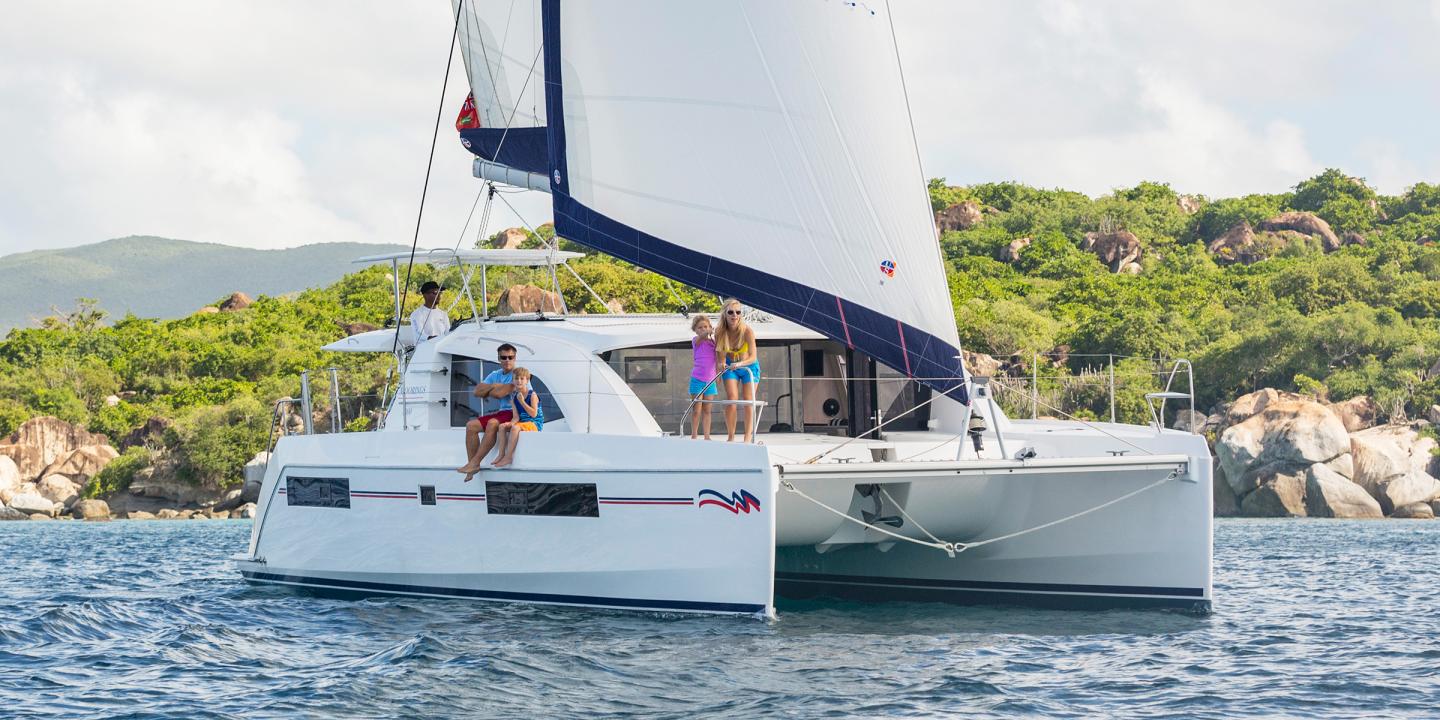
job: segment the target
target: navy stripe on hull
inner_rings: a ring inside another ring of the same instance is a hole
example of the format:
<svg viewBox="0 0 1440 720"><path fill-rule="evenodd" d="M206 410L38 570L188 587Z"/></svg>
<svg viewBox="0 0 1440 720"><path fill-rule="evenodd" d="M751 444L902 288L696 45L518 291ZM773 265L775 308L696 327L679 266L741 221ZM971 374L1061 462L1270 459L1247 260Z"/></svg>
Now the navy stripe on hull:
<svg viewBox="0 0 1440 720"><path fill-rule="evenodd" d="M1133 607L1164 607L1208 611L1211 605L1202 588L1189 588L948 580L776 572L776 594L791 599L809 599L826 597L873 601L915 600L964 604L1014 604L1041 607L1074 609L1078 608L1097 609Z"/></svg>
<svg viewBox="0 0 1440 720"><path fill-rule="evenodd" d="M569 194L562 81L560 0L542 0L542 23L551 189L556 236L571 240L665 276L718 295L735 297L750 305L775 314L848 345L909 376L928 379L920 382L962 403L969 404L964 371L958 348L939 338L889 316L803 284L687 248L650 235L589 208Z"/></svg>
<svg viewBox="0 0 1440 720"><path fill-rule="evenodd" d="M379 594L422 595L491 600L609 607L636 610L708 612L742 614L753 614L765 611L765 605L738 603L719 603L691 601L623 598L484 590L350 580L246 571L242 571L243 578L253 583L282 584L297 586L316 591L343 591L351 594L370 595Z"/></svg>

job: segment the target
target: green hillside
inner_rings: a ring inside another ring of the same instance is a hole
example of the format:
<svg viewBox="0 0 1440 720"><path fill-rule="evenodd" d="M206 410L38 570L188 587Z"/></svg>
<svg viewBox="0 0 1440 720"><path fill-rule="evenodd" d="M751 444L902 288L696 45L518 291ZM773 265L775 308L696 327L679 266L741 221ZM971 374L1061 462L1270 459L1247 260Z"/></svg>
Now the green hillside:
<svg viewBox="0 0 1440 720"><path fill-rule="evenodd" d="M1339 402L1363 394L1373 398L1383 422L1424 417L1440 400L1440 188L1420 182L1397 197L1380 195L1359 180L1333 170L1300 182L1289 192L1217 200L1180 194L1164 184L1144 183L1099 197L1004 182L957 187L931 182L959 336L965 350L992 354L1001 362L971 372L1009 376L1002 387L1039 375L1041 402L1087 418L1108 415L1103 365L1116 356L1117 413L1122 422L1147 422L1143 395L1163 383L1152 372L1169 358L1193 359L1199 408L1206 410L1266 386ZM297 391L302 368L341 367L344 396L373 396L342 414L351 427L364 427L387 380L388 356L324 353L317 348L344 335L337 320L382 324L393 310L385 267L355 269L347 261L376 247L324 245L268 253L169 241L123 239L80 250L30 254L1 260L8 283L1 302L8 311L17 296L41 313L48 302L70 309L76 296L99 297L101 312L86 307L53 316L44 328L16 329L0 340L0 435L32 416L52 415L110 435L131 458L90 489L93 494L124 485L128 474L159 456L184 478L219 486L237 481L240 465L266 444L272 402ZM589 255L571 265L605 300L618 299L631 312L670 311L682 304L714 311L714 298L603 256ZM516 268L489 272L490 298L515 283L549 284L539 271ZM239 312L191 313L237 289L256 295L255 304ZM559 280L570 308L604 312L579 282L563 273ZM132 317L103 291L111 282L126 288L136 313L180 317L161 321ZM457 270L416 266L411 287L431 278L456 288ZM1029 414L1031 403L1012 394L1000 396L1012 411ZM290 279L274 291L245 278Z"/></svg>
<svg viewBox="0 0 1440 720"><path fill-rule="evenodd" d="M313 244L285 250L259 250L154 237L132 236L74 248L34 251L0 258L0 335L11 328L33 326L35 320L54 313L52 308L70 308L78 297L92 298L115 318L131 313L141 317L179 318L232 292L241 291L251 296L281 294L329 284L356 268L350 263L355 257L387 251L398 247L352 243Z"/></svg>

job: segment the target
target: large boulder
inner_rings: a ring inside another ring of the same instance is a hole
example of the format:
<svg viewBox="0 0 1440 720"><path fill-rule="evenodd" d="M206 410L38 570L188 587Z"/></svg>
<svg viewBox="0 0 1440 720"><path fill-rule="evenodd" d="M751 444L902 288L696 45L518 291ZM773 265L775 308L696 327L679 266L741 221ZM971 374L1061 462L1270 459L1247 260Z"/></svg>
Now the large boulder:
<svg viewBox="0 0 1440 720"><path fill-rule="evenodd" d="M68 507L79 498L79 494L82 488L68 477L57 474L44 476L37 484L37 490L39 494L54 503L58 503Z"/></svg>
<svg viewBox="0 0 1440 720"><path fill-rule="evenodd" d="M1303 517L1307 514L1305 501L1306 481L1306 472L1271 467L1258 474L1256 489L1245 496L1241 503L1241 514L1251 517Z"/></svg>
<svg viewBox="0 0 1440 720"><path fill-rule="evenodd" d="M527 232L521 228L508 228L497 233L490 241L490 247L498 249L514 249L519 248L525 243L529 236Z"/></svg>
<svg viewBox="0 0 1440 720"><path fill-rule="evenodd" d="M1203 433L1209 425L1209 418L1203 413L1185 408L1181 408L1176 415L1171 427L1175 429L1193 433Z"/></svg>
<svg viewBox="0 0 1440 720"><path fill-rule="evenodd" d="M241 488L235 488L228 491L223 497L211 507L212 513L227 512L243 504Z"/></svg>
<svg viewBox="0 0 1440 720"><path fill-rule="evenodd" d="M30 515L37 514L43 514L48 516L54 512L54 502L36 492L27 492L15 496L7 503L8 507Z"/></svg>
<svg viewBox="0 0 1440 720"><path fill-rule="evenodd" d="M7 491L17 491L24 480L21 475L19 468L12 458L7 455L0 455L0 495Z"/></svg>
<svg viewBox="0 0 1440 720"><path fill-rule="evenodd" d="M0 489L0 504L7 504L14 496L25 493L37 493L35 483L31 482L25 482L17 486L8 488Z"/></svg>
<svg viewBox="0 0 1440 720"><path fill-rule="evenodd" d="M1259 224L1260 230L1275 232L1292 231L1319 239L1325 252L1331 252L1341 247L1341 241L1326 221L1313 213L1300 211L1290 211L1281 213Z"/></svg>
<svg viewBox="0 0 1440 720"><path fill-rule="evenodd" d="M1237 495L1244 495L1259 486L1259 471L1272 465L1298 469L1332 460L1350 449L1350 440L1340 419L1326 407L1313 401L1295 400L1280 400L1266 405L1263 411L1227 428L1220 436L1215 448L1216 455L1228 481Z"/></svg>
<svg viewBox="0 0 1440 720"><path fill-rule="evenodd" d="M270 455L267 451L259 451L251 460L247 462L243 469L243 484L241 490L241 502L257 502L264 479Z"/></svg>
<svg viewBox="0 0 1440 720"><path fill-rule="evenodd" d="M230 513L232 518L251 519L255 518L257 505L253 503L245 503Z"/></svg>
<svg viewBox="0 0 1440 720"><path fill-rule="evenodd" d="M1240 514L1239 502L1235 494L1217 467L1212 474L1212 514L1216 517L1232 517Z"/></svg>
<svg viewBox="0 0 1440 720"><path fill-rule="evenodd" d="M97 499L83 499L76 502L70 510L74 517L84 520L101 520L110 518L110 508L105 501Z"/></svg>
<svg viewBox="0 0 1440 720"><path fill-rule="evenodd" d="M1283 401L1307 401L1311 398L1295 393L1280 391L1270 388L1265 388L1241 396L1229 404L1224 406L1222 411L1223 419L1222 426L1227 427L1241 422L1262 412L1272 403Z"/></svg>
<svg viewBox="0 0 1440 720"><path fill-rule="evenodd" d="M156 519L156 515L150 512L136 510L134 511L130 511L125 514L125 518L131 520L151 520Z"/></svg>
<svg viewBox="0 0 1440 720"><path fill-rule="evenodd" d="M1416 502L1397 507L1390 517L1400 519L1432 519L1436 516L1433 509L1428 503Z"/></svg>
<svg viewBox="0 0 1440 720"><path fill-rule="evenodd" d="M8 521L29 520L29 514L7 506L0 506L0 521Z"/></svg>
<svg viewBox="0 0 1440 720"><path fill-rule="evenodd" d="M218 309L223 312L231 312L243 310L249 307L253 304L253 299L244 292L236 291L218 305Z"/></svg>
<svg viewBox="0 0 1440 720"><path fill-rule="evenodd" d="M968 200L957 204L951 205L936 213L936 223L940 232L961 231L970 229L981 222L984 215L982 207L977 201Z"/></svg>
<svg viewBox="0 0 1440 720"><path fill-rule="evenodd" d="M380 329L376 325L362 321L348 322L336 320L336 325L347 337Z"/></svg>
<svg viewBox="0 0 1440 720"><path fill-rule="evenodd" d="M43 470L61 456L78 448L93 445L109 445L105 435L90 433L79 427L54 417L34 417L25 422L0 443L0 454L9 456L16 464L23 480L36 480L43 474Z"/></svg>
<svg viewBox="0 0 1440 720"><path fill-rule="evenodd" d="M1422 436L1408 425L1384 425L1355 433L1350 436L1354 466L1353 480L1374 497L1388 515L1398 507L1418 502L1426 502L1440 496L1440 482L1428 472L1436 442L1432 437Z"/></svg>
<svg viewBox="0 0 1440 720"><path fill-rule="evenodd" d="M563 309L559 294L532 285L521 284L509 287L501 294L497 304L496 315L503 316L515 314L524 314L540 312L558 313Z"/></svg>
<svg viewBox="0 0 1440 720"><path fill-rule="evenodd" d="M1000 374L1002 362L988 354L969 351L962 349L962 357L965 369L970 374L981 377L994 377Z"/></svg>
<svg viewBox="0 0 1440 720"><path fill-rule="evenodd" d="M77 448L59 457L42 471L42 476L52 475L63 475L82 485L99 472L107 464L119 456L118 452L108 444L90 445Z"/></svg>
<svg viewBox="0 0 1440 720"><path fill-rule="evenodd" d="M1031 237L1020 237L1011 241L1007 247L1003 248L1000 252L1000 260L1004 262L1011 263L1018 262L1024 249L1030 245L1033 241Z"/></svg>
<svg viewBox="0 0 1440 720"><path fill-rule="evenodd" d="M174 425L170 419L160 416L152 416L146 420L144 424L127 434L119 443L120 447L125 448L142 445L158 446L167 431Z"/></svg>
<svg viewBox="0 0 1440 720"><path fill-rule="evenodd" d="M1374 426L1380 411L1379 405L1370 396L1360 395L1340 403L1332 403L1327 406L1341 419L1348 432L1357 432Z"/></svg>
<svg viewBox="0 0 1440 720"><path fill-rule="evenodd" d="M1255 235L1252 227L1248 222L1242 221L1208 243L1207 248L1210 253L1215 256L1216 261L1222 264L1239 263L1249 264L1260 259L1255 252Z"/></svg>
<svg viewBox="0 0 1440 720"><path fill-rule="evenodd" d="M1142 247L1137 237L1129 231L1120 230L1111 232L1087 232L1084 237L1082 248L1092 252L1114 272L1119 273L1130 263L1138 261L1142 253Z"/></svg>
<svg viewBox="0 0 1440 720"><path fill-rule="evenodd" d="M1305 504L1307 515L1315 517L1352 518L1384 518L1380 504L1358 485L1323 464L1310 465L1306 473Z"/></svg>

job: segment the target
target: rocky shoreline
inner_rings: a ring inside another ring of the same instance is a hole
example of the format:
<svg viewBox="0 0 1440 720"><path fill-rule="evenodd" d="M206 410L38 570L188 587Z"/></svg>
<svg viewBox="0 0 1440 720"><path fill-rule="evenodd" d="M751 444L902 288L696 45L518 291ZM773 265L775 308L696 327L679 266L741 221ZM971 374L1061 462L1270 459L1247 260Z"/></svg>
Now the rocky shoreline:
<svg viewBox="0 0 1440 720"><path fill-rule="evenodd" d="M1182 412L1175 427L1207 435L1214 455L1213 494L1215 516L1430 519L1440 515L1440 455L1435 427L1440 423L1440 406L1431 409L1432 418L1404 423L1376 424L1380 409L1364 395L1338 404L1267 388L1244 396L1205 414ZM183 481L164 460L138 472L128 486L105 497L84 497L88 483L120 453L104 437L50 416L30 419L0 443L0 520L197 520L254 518L267 456L260 452L241 470L244 482L226 487L208 487Z"/></svg>
<svg viewBox="0 0 1440 720"><path fill-rule="evenodd" d="M1323 403L1306 396L1266 389L1243 396L1210 416L1188 418L1189 429L1200 429L1212 438L1215 462L1213 486L1215 516L1430 519L1440 512L1440 463L1433 419L1374 425L1377 409L1368 397L1357 397L1343 403ZM1440 420L1440 409L1432 408L1431 414Z"/></svg>
<svg viewBox="0 0 1440 720"><path fill-rule="evenodd" d="M37 417L26 422L0 443L0 520L204 520L254 517L265 459L263 453L243 468L244 482L240 487L215 488L189 484L167 472L163 463L140 472L128 487L105 497L83 497L92 479L120 455L105 435L92 433L54 417Z"/></svg>

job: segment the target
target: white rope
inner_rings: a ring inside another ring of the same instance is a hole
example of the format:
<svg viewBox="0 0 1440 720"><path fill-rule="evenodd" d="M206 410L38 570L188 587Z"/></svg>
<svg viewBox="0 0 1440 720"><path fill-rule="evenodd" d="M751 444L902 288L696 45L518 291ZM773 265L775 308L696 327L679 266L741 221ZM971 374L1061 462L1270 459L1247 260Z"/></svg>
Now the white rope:
<svg viewBox="0 0 1440 720"><path fill-rule="evenodd" d="M952 558L963 549L953 543L935 542L928 542L898 534L884 528L872 525L834 508L808 495L799 489L790 481L782 479L780 483L785 489L846 520L900 540L945 551Z"/></svg>
<svg viewBox="0 0 1440 720"><path fill-rule="evenodd" d="M789 480L781 479L780 484L783 488L844 519L891 537L918 545L934 548L945 552L953 559L957 554L973 548L1022 536L1064 523L1104 509L1179 477L1182 472L1177 468L1159 480L1101 504L1061 518L1019 531L984 540L971 542L948 542L940 540L917 522L896 502L896 507L902 515L930 538L931 542L905 536L854 517L848 513L836 509L808 495L799 489ZM894 503L883 487L879 489Z"/></svg>
<svg viewBox="0 0 1440 720"><path fill-rule="evenodd" d="M911 523L933 541L937 543L942 543L942 541L907 513L902 505L894 500L883 486L876 485L876 487L896 508L905 519Z"/></svg>

